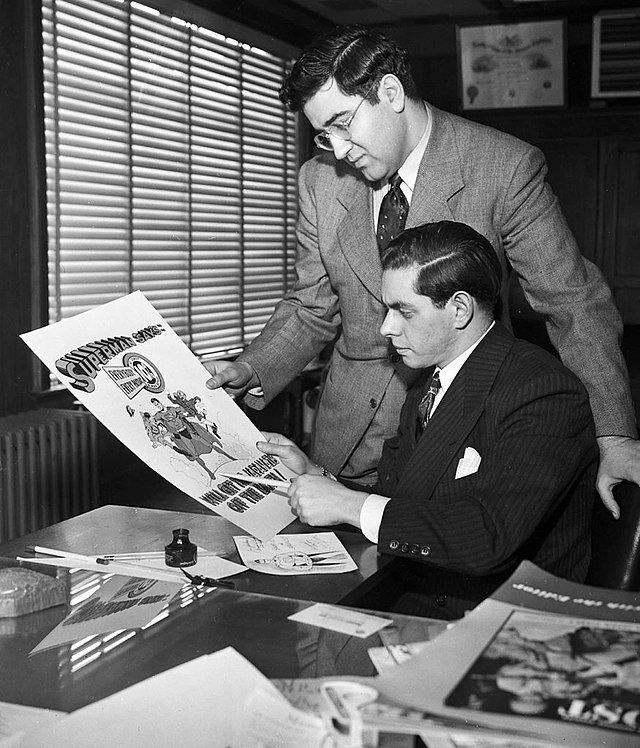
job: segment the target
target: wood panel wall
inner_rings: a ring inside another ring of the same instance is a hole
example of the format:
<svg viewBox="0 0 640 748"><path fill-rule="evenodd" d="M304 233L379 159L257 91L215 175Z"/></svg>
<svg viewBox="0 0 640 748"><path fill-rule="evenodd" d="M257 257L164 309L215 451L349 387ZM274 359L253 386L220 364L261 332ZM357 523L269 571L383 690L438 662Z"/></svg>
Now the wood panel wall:
<svg viewBox="0 0 640 748"><path fill-rule="evenodd" d="M2 3L0 24L0 169L0 416L32 408L35 370L33 356L17 335L32 328L42 306L42 265L40 260L46 239L42 218L44 209L43 194L43 159L41 139L36 127L42 128L42 93L35 75L33 61L42 57L39 43L40 35L34 25L39 23L39 2L32 0Z"/></svg>

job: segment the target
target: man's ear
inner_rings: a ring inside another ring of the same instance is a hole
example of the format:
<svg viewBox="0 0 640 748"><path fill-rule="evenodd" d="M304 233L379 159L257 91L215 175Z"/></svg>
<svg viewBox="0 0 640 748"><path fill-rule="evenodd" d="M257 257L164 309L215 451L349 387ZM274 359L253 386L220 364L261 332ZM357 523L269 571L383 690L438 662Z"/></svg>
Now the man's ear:
<svg viewBox="0 0 640 748"><path fill-rule="evenodd" d="M470 323L474 316L476 306L475 301L471 295L465 291L457 291L451 297L448 303L450 304L454 315L454 325L456 329L464 329Z"/></svg>
<svg viewBox="0 0 640 748"><path fill-rule="evenodd" d="M387 101L396 112L400 112L404 110L406 97L403 86L399 79L393 74L385 74L381 80L378 92L381 99Z"/></svg>

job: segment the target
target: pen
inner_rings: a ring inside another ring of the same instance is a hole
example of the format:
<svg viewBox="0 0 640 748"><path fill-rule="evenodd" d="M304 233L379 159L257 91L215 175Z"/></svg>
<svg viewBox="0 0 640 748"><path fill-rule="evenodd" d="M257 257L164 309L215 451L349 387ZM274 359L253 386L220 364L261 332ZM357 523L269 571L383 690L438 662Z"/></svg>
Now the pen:
<svg viewBox="0 0 640 748"><path fill-rule="evenodd" d="M148 551L148 552L113 554L102 554L98 560L99 564L105 561L123 561L128 560L164 558L165 556L165 551ZM198 550L198 557L206 557L220 555L214 552L204 551Z"/></svg>
<svg viewBox="0 0 640 748"><path fill-rule="evenodd" d="M83 562L88 562L95 563L96 559L95 557L64 551L47 548L39 546L27 546L25 551L32 553L39 553L50 556Z"/></svg>
<svg viewBox="0 0 640 748"><path fill-rule="evenodd" d="M218 470L217 475L254 484L265 485L277 488L288 489L291 485L290 481L283 481L266 478L262 478L241 474L237 474L224 471Z"/></svg>

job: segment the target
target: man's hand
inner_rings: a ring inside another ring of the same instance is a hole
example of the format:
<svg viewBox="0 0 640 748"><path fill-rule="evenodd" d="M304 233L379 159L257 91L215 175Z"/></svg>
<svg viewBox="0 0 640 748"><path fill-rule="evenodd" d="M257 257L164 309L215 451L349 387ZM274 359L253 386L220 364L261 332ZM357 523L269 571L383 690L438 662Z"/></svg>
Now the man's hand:
<svg viewBox="0 0 640 748"><path fill-rule="evenodd" d="M624 480L640 485L640 441L629 437L607 436L597 438L598 445L600 450L600 462L596 485L602 501L616 519L620 518L620 509L613 496L613 487Z"/></svg>
<svg viewBox="0 0 640 748"><path fill-rule="evenodd" d="M266 441L260 441L256 443L257 448L266 454L270 454L279 457L283 464L298 475L308 473L320 475L322 470L314 463L297 447L293 441L280 434L268 432L263 432Z"/></svg>
<svg viewBox="0 0 640 748"><path fill-rule="evenodd" d="M312 475L302 475L292 481L291 487L288 489L289 501L293 513L297 515L302 522L314 526L326 526L344 523L348 523L360 529L360 511L367 497L366 493L352 490L335 481L325 477Z"/></svg>
<svg viewBox="0 0 640 748"><path fill-rule="evenodd" d="M205 384L210 389L215 389L220 387L224 387L225 391L234 398L244 395L246 391L260 384L258 376L251 366L245 362L218 360L210 360L204 362L204 366L212 376Z"/></svg>

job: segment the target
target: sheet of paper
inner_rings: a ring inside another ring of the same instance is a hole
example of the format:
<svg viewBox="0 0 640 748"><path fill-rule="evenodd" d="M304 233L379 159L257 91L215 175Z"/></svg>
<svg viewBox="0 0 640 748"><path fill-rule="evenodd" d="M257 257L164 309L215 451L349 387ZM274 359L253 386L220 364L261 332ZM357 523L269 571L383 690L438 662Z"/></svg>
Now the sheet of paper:
<svg viewBox="0 0 640 748"><path fill-rule="evenodd" d="M319 603L311 606L288 617L288 619L299 623L303 623L361 638L367 638L386 626L391 625L391 620L342 607Z"/></svg>
<svg viewBox="0 0 640 748"><path fill-rule="evenodd" d="M320 532L322 533L281 534L271 540L264 542L248 536L233 536L243 563L249 568L264 573L280 575L335 574L357 570L357 566L334 532Z"/></svg>
<svg viewBox="0 0 640 748"><path fill-rule="evenodd" d="M85 562L76 559L56 558L43 558L35 557L26 559L31 563L68 568L79 568L117 575L132 576L145 579L154 579L182 584L188 583L188 579L179 569L166 566L163 559L160 563L156 558L149 563L147 561L115 562L105 565L89 560ZM205 557L192 567L187 567L187 571L192 574L197 574L214 578L224 578L247 570L244 566L219 557Z"/></svg>
<svg viewBox="0 0 640 748"><path fill-rule="evenodd" d="M0 702L0 748L19 745L22 741L25 732L47 726L60 719L66 717L66 713L53 710L37 708L4 702Z"/></svg>
<svg viewBox="0 0 640 748"><path fill-rule="evenodd" d="M246 709L246 720L240 727L237 746L254 746L262 748L323 748L331 743L327 743L329 729L317 715L294 708L286 699L270 690L259 687L254 689L247 700Z"/></svg>
<svg viewBox="0 0 640 748"><path fill-rule="evenodd" d="M84 638L122 629L141 628L151 621L170 601L181 587L171 582L133 578L123 581L121 577L114 577L110 579L55 627L30 653L32 655L50 647Z"/></svg>
<svg viewBox="0 0 640 748"><path fill-rule="evenodd" d="M264 734L251 743L239 738L246 731L249 699L255 689L260 689L276 699L284 699L266 677L233 648L228 647L213 654L205 655L164 672L78 710L46 729L28 733L24 744L25 748L50 748L55 745L70 748L112 748L116 746L134 746L138 748L157 748L161 746L206 746L210 748L227 748L231 747L256 748L265 745L276 745L266 724Z"/></svg>
<svg viewBox="0 0 640 748"><path fill-rule="evenodd" d="M73 394L118 438L152 468L188 495L256 537L267 540L294 520L284 491L261 485L252 485L215 475L220 466L232 467L234 460L241 460L242 469L287 480L294 475L278 459L260 452L255 445L263 436L223 389L211 390L206 387L208 372L142 293L138 291L73 317L22 335L23 340Z"/></svg>

